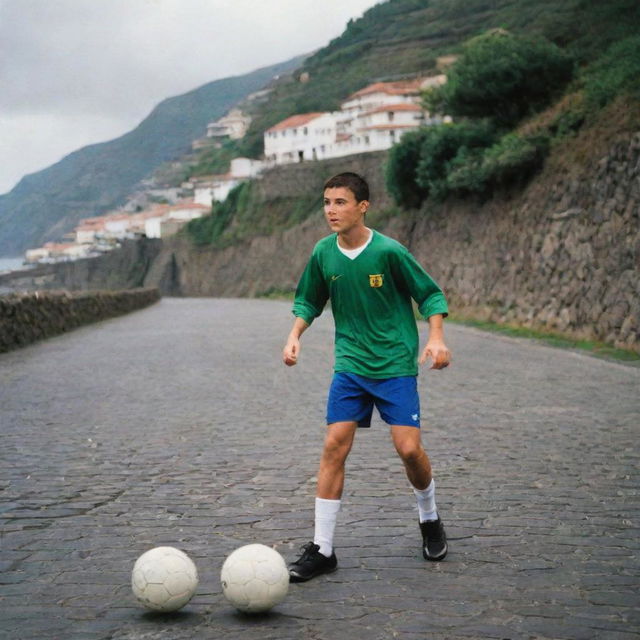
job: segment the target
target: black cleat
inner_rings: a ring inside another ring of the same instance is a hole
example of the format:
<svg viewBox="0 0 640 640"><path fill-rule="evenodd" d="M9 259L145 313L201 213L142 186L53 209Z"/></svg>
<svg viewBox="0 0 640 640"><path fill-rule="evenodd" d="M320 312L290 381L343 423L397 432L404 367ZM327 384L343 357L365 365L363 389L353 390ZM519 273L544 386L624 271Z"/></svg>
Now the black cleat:
<svg viewBox="0 0 640 640"><path fill-rule="evenodd" d="M426 560L435 561L443 560L447 554L448 549L445 531L441 520L438 516L438 520L432 521L420 522L420 528L423 539L423 556Z"/></svg>
<svg viewBox="0 0 640 640"><path fill-rule="evenodd" d="M320 546L312 542L310 542L302 547L303 552L299 559L289 565L290 582L303 582L322 574L332 572L337 569L337 559L334 552L329 558L319 552Z"/></svg>

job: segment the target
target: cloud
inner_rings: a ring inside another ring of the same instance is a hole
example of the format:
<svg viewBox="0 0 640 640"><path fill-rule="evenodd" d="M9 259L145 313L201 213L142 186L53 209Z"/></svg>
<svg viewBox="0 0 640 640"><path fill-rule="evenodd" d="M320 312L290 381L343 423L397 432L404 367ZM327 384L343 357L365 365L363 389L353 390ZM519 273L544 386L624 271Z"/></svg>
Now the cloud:
<svg viewBox="0 0 640 640"><path fill-rule="evenodd" d="M34 163L26 171L35 171L80 146L121 135L139 123L162 99L179 94L216 79L241 74L322 47L342 32L349 18L359 16L377 0L164 0L0 0L0 139L4 148L0 157L0 193L9 188L25 172L26 162L10 165L5 158L24 153L25 142L15 132L31 130L41 143L31 154Z"/></svg>

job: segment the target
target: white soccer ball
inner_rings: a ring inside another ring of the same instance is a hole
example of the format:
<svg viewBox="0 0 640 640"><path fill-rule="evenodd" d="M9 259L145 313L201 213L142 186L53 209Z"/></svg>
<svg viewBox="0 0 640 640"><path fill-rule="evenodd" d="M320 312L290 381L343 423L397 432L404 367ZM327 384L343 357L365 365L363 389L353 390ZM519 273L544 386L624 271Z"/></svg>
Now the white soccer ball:
<svg viewBox="0 0 640 640"><path fill-rule="evenodd" d="M132 590L138 601L144 606L152 610L166 612L178 610L186 604L193 597L198 585L198 575L196 566L187 554L176 548L167 546L159 546L144 553L136 560L132 573Z"/></svg>
<svg viewBox="0 0 640 640"><path fill-rule="evenodd" d="M271 548L261 544L250 544L237 549L229 555L222 566L221 575L221 582L224 596L235 607L241 611L251 613L266 612L283 600L288 592L289 584L289 573L283 558L278 552Z"/></svg>

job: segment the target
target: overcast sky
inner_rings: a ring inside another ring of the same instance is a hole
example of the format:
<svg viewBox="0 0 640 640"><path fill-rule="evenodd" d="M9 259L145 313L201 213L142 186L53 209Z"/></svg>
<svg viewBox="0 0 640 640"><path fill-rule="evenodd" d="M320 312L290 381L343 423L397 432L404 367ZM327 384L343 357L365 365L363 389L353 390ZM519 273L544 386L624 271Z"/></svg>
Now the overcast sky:
<svg viewBox="0 0 640 640"><path fill-rule="evenodd" d="M116 138L135 127L161 100L188 91L216 79L241 74L320 48L342 32L349 18L356 18L381 0L0 0L0 194L9 191L23 175L45 168L79 147Z"/></svg>

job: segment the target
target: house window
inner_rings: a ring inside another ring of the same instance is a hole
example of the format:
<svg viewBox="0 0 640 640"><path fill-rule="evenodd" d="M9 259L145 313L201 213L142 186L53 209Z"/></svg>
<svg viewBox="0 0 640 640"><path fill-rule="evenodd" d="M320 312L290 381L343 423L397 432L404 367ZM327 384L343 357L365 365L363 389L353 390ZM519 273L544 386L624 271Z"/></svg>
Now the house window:
<svg viewBox="0 0 640 640"><path fill-rule="evenodd" d="M368 145L370 144L370 138L369 136L365 136L364 139L365 144Z"/></svg>
<svg viewBox="0 0 640 640"><path fill-rule="evenodd" d="M396 137L396 131L394 130L390 130L390 139L393 141L395 141Z"/></svg>
<svg viewBox="0 0 640 640"><path fill-rule="evenodd" d="M391 122L394 120L394 112L390 111L389 113L388 111L388 121Z"/></svg>
<svg viewBox="0 0 640 640"><path fill-rule="evenodd" d="M303 133L305 136L308 135L308 129L309 128L305 127L304 126Z"/></svg>

